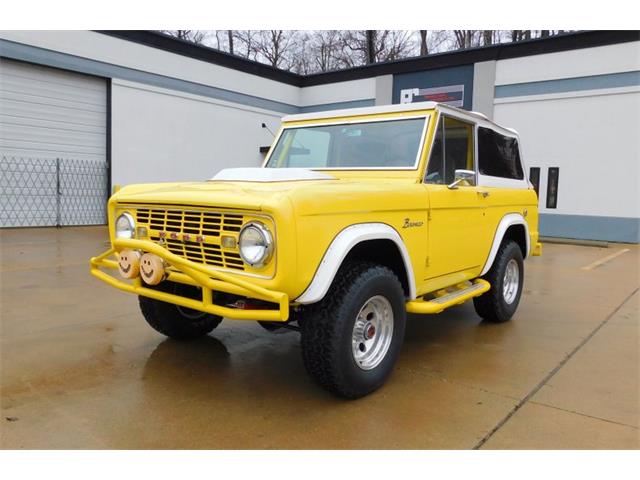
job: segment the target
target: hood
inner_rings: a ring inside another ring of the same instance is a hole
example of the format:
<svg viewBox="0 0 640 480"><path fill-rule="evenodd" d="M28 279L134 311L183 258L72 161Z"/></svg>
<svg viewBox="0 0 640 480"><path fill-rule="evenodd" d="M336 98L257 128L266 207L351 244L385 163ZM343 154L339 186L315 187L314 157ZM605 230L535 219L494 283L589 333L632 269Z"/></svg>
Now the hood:
<svg viewBox="0 0 640 480"><path fill-rule="evenodd" d="M208 182L185 182L150 184L137 184L124 187L114 195L113 200L119 203L148 203L194 205L252 210L263 210L263 204L277 202L302 183L307 187L311 184L326 181L338 181L334 176L305 169L232 168L222 170Z"/></svg>
<svg viewBox="0 0 640 480"><path fill-rule="evenodd" d="M193 205L258 211L275 209L279 203L286 201L305 206L304 210L308 212L322 213L326 210L366 208L367 199L380 196L385 197L390 205L406 195L408 185L416 180L389 178L337 178L329 174L303 169L276 169L248 168L224 170L207 182L193 182L131 185L123 188L114 195L113 200L119 203L149 203L183 205ZM328 197L333 199L331 209L327 202L317 200Z"/></svg>

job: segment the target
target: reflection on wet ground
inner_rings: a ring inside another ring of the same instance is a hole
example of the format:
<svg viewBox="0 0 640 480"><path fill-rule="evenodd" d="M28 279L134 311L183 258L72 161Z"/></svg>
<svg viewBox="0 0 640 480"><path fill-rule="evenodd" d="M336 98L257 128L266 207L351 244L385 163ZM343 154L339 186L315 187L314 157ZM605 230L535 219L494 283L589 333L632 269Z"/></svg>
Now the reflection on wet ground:
<svg viewBox="0 0 640 480"><path fill-rule="evenodd" d="M404 348L393 376L381 390L359 401L346 401L332 397L314 385L302 366L298 333L289 331L267 332L254 322L225 321L206 338L188 342L170 341L150 329L141 318L135 298L101 284L88 274L87 259L105 247L105 228L0 230L0 364L1 392L0 445L5 448L475 448L639 448L638 318L639 252L637 247L589 271L582 268L624 247L614 246L608 249L545 244L545 256L527 261L526 290L515 321L502 325L482 324L469 303L434 316L410 316Z"/></svg>

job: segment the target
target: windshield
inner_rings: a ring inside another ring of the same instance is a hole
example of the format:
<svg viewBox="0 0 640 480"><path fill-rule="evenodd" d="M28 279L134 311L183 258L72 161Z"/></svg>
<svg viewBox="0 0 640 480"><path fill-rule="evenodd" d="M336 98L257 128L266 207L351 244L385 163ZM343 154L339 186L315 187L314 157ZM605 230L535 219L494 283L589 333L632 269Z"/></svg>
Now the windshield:
<svg viewBox="0 0 640 480"><path fill-rule="evenodd" d="M287 128L283 130L266 166L268 168L350 169L369 168L416 168L426 118L416 118L345 124Z"/></svg>

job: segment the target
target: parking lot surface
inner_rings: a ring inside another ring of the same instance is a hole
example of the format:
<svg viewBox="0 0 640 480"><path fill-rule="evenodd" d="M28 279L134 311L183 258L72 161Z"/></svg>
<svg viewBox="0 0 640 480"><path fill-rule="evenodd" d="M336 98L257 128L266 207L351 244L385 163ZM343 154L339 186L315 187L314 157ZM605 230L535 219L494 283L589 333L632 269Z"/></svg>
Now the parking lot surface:
<svg viewBox="0 0 640 480"><path fill-rule="evenodd" d="M542 256L526 261L525 292L513 321L500 325L482 324L470 302L435 316L409 316L404 347L394 373L382 389L358 401L339 400L315 386L303 369L297 332L268 333L254 322L225 321L207 337L190 343L168 340L147 326L138 310L137 298L106 286L88 274L88 259L107 248L106 227L0 230L0 447L5 448L283 448L354 449L639 448L639 321L640 251L636 245L612 245L608 248L545 244Z"/></svg>

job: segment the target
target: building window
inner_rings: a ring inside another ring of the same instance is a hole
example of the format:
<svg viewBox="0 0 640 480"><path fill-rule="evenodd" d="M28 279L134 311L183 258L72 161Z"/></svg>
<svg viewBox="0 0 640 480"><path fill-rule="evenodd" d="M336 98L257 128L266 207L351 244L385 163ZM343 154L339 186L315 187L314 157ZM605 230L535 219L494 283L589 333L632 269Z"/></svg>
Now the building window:
<svg viewBox="0 0 640 480"><path fill-rule="evenodd" d="M546 202L546 208L553 209L557 208L558 191L559 173L559 167L550 167L548 170L547 193Z"/></svg>
<svg viewBox="0 0 640 480"><path fill-rule="evenodd" d="M455 181L455 170L459 169L468 170L474 170L473 145L473 128L471 124L447 117L441 116L432 148L425 179L425 183L436 184L449 184Z"/></svg>
<svg viewBox="0 0 640 480"><path fill-rule="evenodd" d="M518 144L518 139L502 135L488 128L478 127L478 140L479 172L484 175L513 179L524 179L524 175L520 159Z"/></svg>
<svg viewBox="0 0 640 480"><path fill-rule="evenodd" d="M530 181L534 187L535 193L539 196L540 171L540 167L531 167L530 170Z"/></svg>

